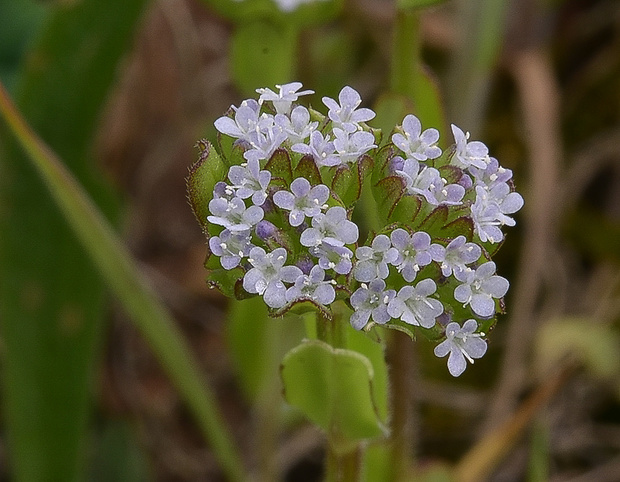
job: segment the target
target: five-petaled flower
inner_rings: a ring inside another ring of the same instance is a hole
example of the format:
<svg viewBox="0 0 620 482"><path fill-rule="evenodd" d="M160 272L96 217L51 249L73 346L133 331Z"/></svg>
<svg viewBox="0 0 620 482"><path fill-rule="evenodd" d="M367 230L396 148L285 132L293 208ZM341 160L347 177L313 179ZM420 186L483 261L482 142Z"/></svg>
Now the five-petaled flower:
<svg viewBox="0 0 620 482"><path fill-rule="evenodd" d="M467 365L466 360L473 364L475 359L479 359L486 353L487 347L486 341L481 338L482 334L475 333L478 326L477 322L473 319L469 319L464 323L462 327L456 322L452 322L447 325L445 331L446 339L434 349L435 356L444 357L449 353L448 364L448 370L452 376L457 377L463 373Z"/></svg>

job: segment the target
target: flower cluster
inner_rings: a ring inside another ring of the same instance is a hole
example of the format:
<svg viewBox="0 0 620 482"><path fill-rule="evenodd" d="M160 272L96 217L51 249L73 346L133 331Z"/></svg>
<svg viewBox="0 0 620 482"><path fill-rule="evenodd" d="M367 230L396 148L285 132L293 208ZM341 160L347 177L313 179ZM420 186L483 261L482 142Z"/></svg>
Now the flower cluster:
<svg viewBox="0 0 620 482"><path fill-rule="evenodd" d="M376 114L363 106L359 92L345 86L336 99L322 97L326 115L298 104L299 97L315 93L295 82L271 88L258 89L259 99L248 99L214 122L223 148L223 138L233 138L219 182L214 182L205 223L208 234L211 259L207 267L214 272L223 270L237 287L250 295L259 295L276 315L304 302L328 313L336 299L342 299L353 311L349 321L354 328L369 330L376 324L394 328L427 332L433 337L446 337L434 352L439 356L450 354L448 365L451 375L460 376L468 362L480 357L487 351L483 333L477 331L493 322L508 288L508 281L497 274L491 255L503 239L502 226L516 223L511 216L523 206L523 198L512 189L512 171L502 168L483 143L472 140L453 124L454 147L443 151L439 146L440 134L437 129L423 129L418 117L407 115L381 150L379 133L366 125ZM372 176L372 192L383 227L367 236L367 243L360 243L360 231L365 234L368 227L352 222L353 208L362 193L362 188ZM417 206L417 212L397 208L402 202ZM221 287L226 277L213 275L213 283Z"/></svg>

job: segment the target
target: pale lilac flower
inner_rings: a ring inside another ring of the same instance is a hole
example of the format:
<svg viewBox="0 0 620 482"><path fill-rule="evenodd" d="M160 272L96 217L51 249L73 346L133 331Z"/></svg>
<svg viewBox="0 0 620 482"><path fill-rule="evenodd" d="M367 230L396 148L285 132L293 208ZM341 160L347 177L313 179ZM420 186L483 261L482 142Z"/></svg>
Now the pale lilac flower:
<svg viewBox="0 0 620 482"><path fill-rule="evenodd" d="M223 226L232 232L237 232L248 231L253 226L263 219L264 213L262 209L258 206L252 206L246 208L244 201L237 196L229 200L225 198L214 198L209 203L209 210L212 215L207 217L208 221L214 224Z"/></svg>
<svg viewBox="0 0 620 482"><path fill-rule="evenodd" d="M324 136L319 130L314 130L311 134L309 144L299 143L293 145L291 149L295 152L310 155L313 157L318 166L333 166L338 164L341 162L335 153L334 143L330 139L329 135Z"/></svg>
<svg viewBox="0 0 620 482"><path fill-rule="evenodd" d="M430 203L436 205L438 204L431 190L435 188L438 183L442 183L441 176L437 169L430 167L421 167L419 161L412 159L405 159L402 166L402 170L397 170L394 172L405 180L407 193L411 195L420 194Z"/></svg>
<svg viewBox="0 0 620 482"><path fill-rule="evenodd" d="M442 153L441 149L436 144L439 139L439 130L432 128L427 129L422 132L420 120L415 116L410 114L403 119L402 128L404 134L396 133L392 135L392 142L402 151L406 154L407 158L411 158L421 161L438 158Z"/></svg>
<svg viewBox="0 0 620 482"><path fill-rule="evenodd" d="M405 229L399 228L392 232L390 236L392 244L397 251L397 256L392 263L402 275L406 282L411 282L416 278L417 274L422 267L430 264L433 260L439 261L443 248L436 244L431 244L431 237L426 232L420 231L410 235Z"/></svg>
<svg viewBox="0 0 620 482"><path fill-rule="evenodd" d="M475 270L467 271L463 284L457 286L454 292L455 299L463 304L463 306L470 305L472 310L480 317L489 318L495 313L495 303L493 298L500 299L507 293L509 286L509 282L504 278L495 274L496 266L494 262L490 261L481 265Z"/></svg>
<svg viewBox="0 0 620 482"><path fill-rule="evenodd" d="M318 265L325 270L330 269L339 274L349 274L352 268L352 262L353 252L344 246L334 246L326 242L322 242L318 246L310 247L309 250L312 255L318 258Z"/></svg>
<svg viewBox="0 0 620 482"><path fill-rule="evenodd" d="M449 372L452 376L457 377L463 373L467 365L466 360L473 364L475 359L479 359L486 353L487 347L487 342L480 337L485 334L479 333L475 333L478 325L474 318L464 322L462 329L457 322L452 322L447 325L445 333L447 338L435 348L434 352L437 357L445 357L449 352L448 365Z"/></svg>
<svg viewBox="0 0 620 482"><path fill-rule="evenodd" d="M396 290L385 290L386 286L384 279L376 278L367 285L364 283L351 295L350 300L351 304L355 310L350 319L350 323L355 329L360 330L366 325L371 317L374 322L380 324L385 324L392 318L388 313L388 304L393 300L396 295Z"/></svg>
<svg viewBox="0 0 620 482"><path fill-rule="evenodd" d="M227 116L222 116L213 123L217 130L223 134L249 142L249 135L261 129L264 124L270 122L268 117L260 117L260 105L253 99L249 99L243 101L239 107L232 106L235 111L234 119Z"/></svg>
<svg viewBox="0 0 620 482"><path fill-rule="evenodd" d="M290 302L297 299L304 298L308 298L313 300L322 305L330 305L335 299L335 291L331 282L325 280L325 272L320 266L316 265L311 270L309 275L301 274L295 281L293 286L286 291L286 301Z"/></svg>
<svg viewBox="0 0 620 482"><path fill-rule="evenodd" d="M307 179L301 177L294 180L290 185L291 192L283 190L276 192L273 197L274 203L279 207L290 211L289 216L289 222L293 227L301 225L306 216L311 218L320 214L323 207L329 196L330 191L328 187L322 184L312 187Z"/></svg>
<svg viewBox="0 0 620 482"><path fill-rule="evenodd" d="M456 150L452 159L452 163L458 167L463 168L467 168L471 166L481 169L485 169L490 160L487 146L483 143L479 141L474 141L468 142L469 133L465 134L460 128L453 124L451 126L456 144Z"/></svg>
<svg viewBox="0 0 620 482"><path fill-rule="evenodd" d="M277 114L289 114L291 108L292 102L296 101L301 96L315 93L311 90L306 90L299 92L297 91L303 86L299 81L276 86L280 91L277 93L268 88L262 88L256 89L256 92L260 94L259 101L259 105L266 101L271 101L275 109Z"/></svg>
<svg viewBox="0 0 620 482"><path fill-rule="evenodd" d="M483 170L472 166L469 167L469 171L473 176L477 185L480 185L484 187L488 190L499 184L507 183L512 177L512 172L510 169L506 169L500 166L498 160L491 156L489 162Z"/></svg>
<svg viewBox="0 0 620 482"><path fill-rule="evenodd" d="M246 160L257 160L257 161L271 158L276 149L281 146L283 142L287 139L287 133L282 129L283 128L272 121L272 123L259 130L257 130L249 134L247 139L252 149L245 151L243 155Z"/></svg>
<svg viewBox="0 0 620 482"><path fill-rule="evenodd" d="M466 266L475 262L481 257L481 248L477 244L470 242L466 242L465 236L459 235L450 242L445 248L441 247L440 264L443 276L447 277L453 274L458 281L465 281L467 273L471 269Z"/></svg>
<svg viewBox="0 0 620 482"><path fill-rule="evenodd" d="M218 236L214 236L209 239L209 246L212 253L220 258L220 262L223 268L227 270L233 269L239 265L242 259L248 256L250 251L253 246L251 242L250 231L245 231L234 233L225 228Z"/></svg>
<svg viewBox="0 0 620 482"><path fill-rule="evenodd" d="M435 320L443 311L443 306L441 302L433 298L429 298L436 290L435 282L431 279L424 279L415 286L408 285L400 289L396 297L389 302L388 309L388 314L394 318L399 318L403 321L409 324L426 328L432 328L435 324Z"/></svg>
<svg viewBox="0 0 620 482"><path fill-rule="evenodd" d="M353 271L353 275L357 281L364 282L369 282L376 278L384 279L388 277L389 273L388 263L393 264L399 254L397 249L393 248L389 237L382 233L374 238L371 247L365 246L358 247L356 251L356 257L358 260Z"/></svg>
<svg viewBox="0 0 620 482"><path fill-rule="evenodd" d="M465 188L458 184L447 184L445 179L437 176L434 181L429 186L430 197L429 203L433 205L438 205L442 204L451 205L460 205L465 194Z"/></svg>
<svg viewBox="0 0 620 482"><path fill-rule="evenodd" d="M374 118L376 114L371 109L365 108L358 108L362 100L358 92L349 86L345 86L339 93L339 104L334 100L328 97L322 97L323 103L329 108L328 117L331 119L335 126L339 127L348 132L354 132L361 129L359 125L360 122L365 122Z"/></svg>
<svg viewBox="0 0 620 482"><path fill-rule="evenodd" d="M502 225L514 226L516 221L507 214L512 214L518 211L523 205L523 199L520 194L514 192L510 192L510 187L505 183L500 183L492 188L490 191L481 186L476 186L476 199L471 208L471 212L476 234L480 237L481 241L495 243L499 242L504 238L501 229Z"/></svg>
<svg viewBox="0 0 620 482"><path fill-rule="evenodd" d="M303 274L297 266L284 266L288 254L284 248L278 248L270 253L266 253L263 248L257 247L253 247L250 251L248 260L253 267L245 275L243 279L243 286L246 291L250 293L256 293L262 296L266 304L272 308L280 308L286 304L286 287L283 282L293 283Z"/></svg>
<svg viewBox="0 0 620 482"><path fill-rule="evenodd" d="M378 147L374 144L375 138L371 133L363 131L359 131L351 133L339 128L334 128L333 130L335 137L334 144L340 164L349 164L355 162L359 157L373 148Z"/></svg>
<svg viewBox="0 0 620 482"><path fill-rule="evenodd" d="M342 246L355 243L359 235L359 231L356 224L348 220L346 210L340 206L335 206L328 209L326 213L320 213L312 218L312 227L305 230L301 235L300 241L302 245L308 247L317 246L324 242L328 243L332 246Z"/></svg>
<svg viewBox="0 0 620 482"><path fill-rule="evenodd" d="M318 121L310 122L310 114L307 108L300 106L296 106L292 111L289 119L289 116L282 114L277 114L275 117L275 121L284 131L287 135L287 140L292 144L303 143L304 140L310 136L312 132L318 127Z"/></svg>
<svg viewBox="0 0 620 482"><path fill-rule="evenodd" d="M242 199L251 197L253 204L259 206L263 204L267 196L266 191L271 179L271 173L266 170L260 170L260 165L258 160L252 159L245 165L234 165L230 167L228 175L229 180L233 183L232 187L236 189L236 196Z"/></svg>

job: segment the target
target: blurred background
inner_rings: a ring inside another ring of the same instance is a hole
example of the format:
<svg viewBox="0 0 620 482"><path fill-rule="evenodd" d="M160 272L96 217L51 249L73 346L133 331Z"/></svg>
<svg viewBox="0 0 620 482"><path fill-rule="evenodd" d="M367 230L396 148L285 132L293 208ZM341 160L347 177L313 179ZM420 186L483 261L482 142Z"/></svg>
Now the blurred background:
<svg viewBox="0 0 620 482"><path fill-rule="evenodd" d="M404 383L408 413L405 447L421 468L458 464L487 434L504 434L505 455L493 463L488 480L619 481L620 473L620 4L615 0L448 0L400 3L434 4L412 13L428 88L441 100L440 130L446 139L452 122L486 143L504 167L510 168L526 202L496 259L499 273L511 281L506 311L491 334L488 354L457 379L452 379L428 342L411 343ZM317 92L310 102L321 111L321 96L336 97L342 86L351 84L383 118L398 124L407 113L393 95L408 95L391 80L397 60L393 33L400 17L394 0L348 0L313 17L309 9L290 14L234 13L252 0L73 1L0 0L0 79L35 130L62 158L114 225L190 343L204 378L215 387L217 402L248 467L261 467L260 417L270 416L255 407L247 382L247 362L226 321L228 300L205 285L205 240L186 200L185 178L198 153L194 146L199 138L215 139L214 120L264 84L248 44L264 44L265 62L283 62L281 83L297 80ZM208 445L150 347L105 285L5 125L0 132L0 372L2 378L0 436L0 480L93 480L226 480ZM282 422L269 455L278 480L309 481L321 480L325 436L278 402ZM289 52L290 64L267 48L279 45ZM411 111L425 109L413 96Z"/></svg>

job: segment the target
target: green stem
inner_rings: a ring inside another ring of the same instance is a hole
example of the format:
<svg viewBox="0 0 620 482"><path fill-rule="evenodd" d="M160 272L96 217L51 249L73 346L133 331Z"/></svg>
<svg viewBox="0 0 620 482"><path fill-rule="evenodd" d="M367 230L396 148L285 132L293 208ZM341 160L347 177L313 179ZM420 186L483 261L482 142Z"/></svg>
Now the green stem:
<svg viewBox="0 0 620 482"><path fill-rule="evenodd" d="M360 480L361 474L361 461L362 455L360 445L353 446L351 450L344 452L334 449L337 444L333 442L339 439L339 434L334 429L330 429L328 433L328 441L326 449L325 472L325 482L356 482ZM335 348L346 348L346 326L335 305L333 320L329 318L322 312L317 310L317 338Z"/></svg>
<svg viewBox="0 0 620 482"><path fill-rule="evenodd" d="M398 9L396 18L393 45L391 80L391 88L394 92L405 95L413 100L416 96L420 67L420 57L421 47L419 31L420 29L419 14L414 11Z"/></svg>
<svg viewBox="0 0 620 482"><path fill-rule="evenodd" d="M406 480L413 469L412 446L414 444L412 394L410 371L412 367L413 348L409 339L401 333L390 335L388 351L391 368L390 379L392 388L391 401L391 433L390 437L391 469L394 480ZM421 101L419 97L424 91L421 58L421 41L419 12L411 9L398 9L395 25L391 79L391 87L395 92L408 96L414 103L422 122L429 122L424 117L433 118L426 112L420 112Z"/></svg>
<svg viewBox="0 0 620 482"><path fill-rule="evenodd" d="M141 273L130 253L83 189L54 153L32 130L14 106L4 86L0 82L0 113L26 152L49 189L58 206L96 266L99 272L119 299L137 327L146 339L174 384L193 412L208 442L230 480L240 481L247 480L240 457L224 424L216 404L213 393L206 384L188 346L170 314Z"/></svg>

